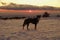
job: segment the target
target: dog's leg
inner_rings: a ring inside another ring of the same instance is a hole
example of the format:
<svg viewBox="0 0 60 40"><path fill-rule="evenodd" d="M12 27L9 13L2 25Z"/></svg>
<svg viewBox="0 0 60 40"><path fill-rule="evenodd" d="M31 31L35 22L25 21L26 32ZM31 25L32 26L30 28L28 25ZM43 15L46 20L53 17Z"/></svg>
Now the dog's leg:
<svg viewBox="0 0 60 40"><path fill-rule="evenodd" d="M23 30L24 28L26 24L23 24Z"/></svg>
<svg viewBox="0 0 60 40"><path fill-rule="evenodd" d="M35 31L37 27L37 24L35 24Z"/></svg>
<svg viewBox="0 0 60 40"><path fill-rule="evenodd" d="M28 23L27 26L27 30L29 30L29 27L28 29L29 25Z"/></svg>

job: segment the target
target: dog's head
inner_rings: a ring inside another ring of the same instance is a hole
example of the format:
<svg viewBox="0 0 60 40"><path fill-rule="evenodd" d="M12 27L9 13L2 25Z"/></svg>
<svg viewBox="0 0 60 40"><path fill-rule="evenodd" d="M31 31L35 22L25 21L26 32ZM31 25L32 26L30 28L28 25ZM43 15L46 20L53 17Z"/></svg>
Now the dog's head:
<svg viewBox="0 0 60 40"><path fill-rule="evenodd" d="M41 18L41 15L37 15L37 18Z"/></svg>

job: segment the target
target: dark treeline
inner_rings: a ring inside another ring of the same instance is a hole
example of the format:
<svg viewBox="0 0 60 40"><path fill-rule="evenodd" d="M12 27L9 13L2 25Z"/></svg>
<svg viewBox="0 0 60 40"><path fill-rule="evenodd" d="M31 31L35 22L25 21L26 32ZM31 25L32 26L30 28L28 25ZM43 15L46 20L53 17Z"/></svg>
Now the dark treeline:
<svg viewBox="0 0 60 40"><path fill-rule="evenodd" d="M25 16L21 17L16 16L12 17L6 17L0 16L0 19L6 20L9 19L22 19L27 18ZM42 14L41 17L46 18L46 17L50 17L50 14L48 12L44 12L43 16ZM58 14L56 15L54 16L56 17L60 17L60 15ZM35 16L37 16L36 14Z"/></svg>
<svg viewBox="0 0 60 40"><path fill-rule="evenodd" d="M4 17L0 16L0 19L6 20L9 19L24 19L26 17L17 17L19 16L13 17Z"/></svg>
<svg viewBox="0 0 60 40"><path fill-rule="evenodd" d="M49 17L51 15L47 12L46 11L43 15L43 17Z"/></svg>
<svg viewBox="0 0 60 40"><path fill-rule="evenodd" d="M60 15L57 15L57 17L60 17Z"/></svg>

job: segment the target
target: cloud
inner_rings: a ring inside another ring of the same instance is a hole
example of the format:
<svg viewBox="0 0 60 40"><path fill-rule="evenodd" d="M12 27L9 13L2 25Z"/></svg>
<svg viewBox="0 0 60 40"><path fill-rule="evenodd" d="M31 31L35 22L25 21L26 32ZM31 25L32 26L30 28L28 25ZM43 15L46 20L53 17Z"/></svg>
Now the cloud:
<svg viewBox="0 0 60 40"><path fill-rule="evenodd" d="M6 5L8 3L1 2L2 5Z"/></svg>
<svg viewBox="0 0 60 40"><path fill-rule="evenodd" d="M21 10L26 9L24 10L29 9L40 9L38 7L30 5L20 5L13 3L8 4L10 5L5 6L1 6L0 9L4 9L13 10Z"/></svg>
<svg viewBox="0 0 60 40"><path fill-rule="evenodd" d="M18 5L14 3L10 3L10 4L3 6L0 7L0 9L8 9L13 10L19 8L19 5Z"/></svg>
<svg viewBox="0 0 60 40"><path fill-rule="evenodd" d="M55 9L60 10L60 8L57 8L49 6L44 6L42 7L30 5L26 5L13 3L11 3L9 4L4 6L0 6L0 9L4 9L11 10L57 10Z"/></svg>

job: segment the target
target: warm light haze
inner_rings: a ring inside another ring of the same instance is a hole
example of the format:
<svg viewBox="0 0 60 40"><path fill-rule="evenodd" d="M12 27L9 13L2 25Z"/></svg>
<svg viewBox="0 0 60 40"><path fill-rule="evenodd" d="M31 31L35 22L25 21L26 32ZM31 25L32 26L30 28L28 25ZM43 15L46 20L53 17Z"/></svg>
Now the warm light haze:
<svg viewBox="0 0 60 40"><path fill-rule="evenodd" d="M3 4L1 2L3 2L7 4L11 3L22 4L34 5L39 6L49 6L60 7L60 0L0 0L0 5L1 7Z"/></svg>

